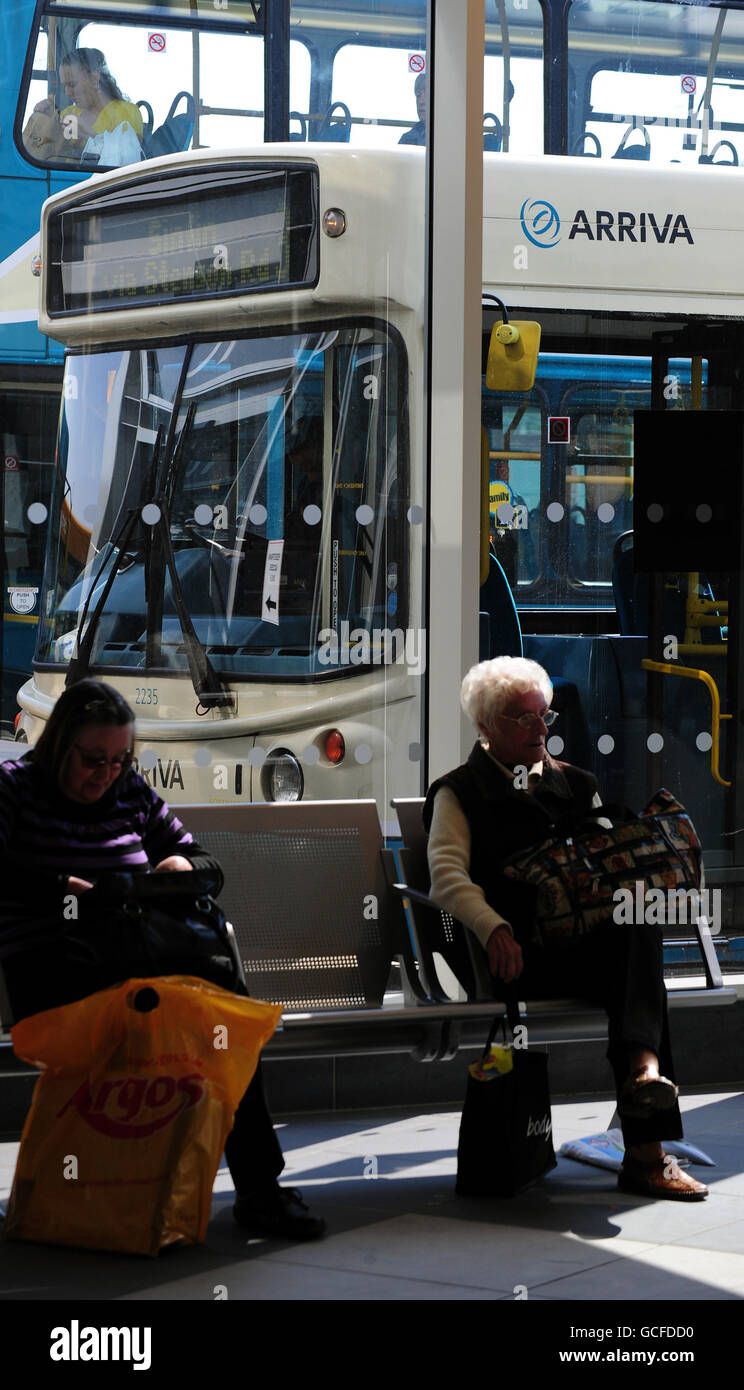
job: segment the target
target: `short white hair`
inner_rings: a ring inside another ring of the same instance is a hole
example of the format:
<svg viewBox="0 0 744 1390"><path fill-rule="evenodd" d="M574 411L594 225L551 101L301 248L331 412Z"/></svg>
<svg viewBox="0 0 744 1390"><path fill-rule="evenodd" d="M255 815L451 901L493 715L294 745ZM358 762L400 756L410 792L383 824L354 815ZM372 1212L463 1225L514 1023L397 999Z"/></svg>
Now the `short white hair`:
<svg viewBox="0 0 744 1390"><path fill-rule="evenodd" d="M515 698L536 689L542 693L547 707L551 704L554 689L545 670L535 661L519 657L502 656L476 664L467 673L462 683L460 696L461 706L476 728L489 724L493 716L504 711Z"/></svg>

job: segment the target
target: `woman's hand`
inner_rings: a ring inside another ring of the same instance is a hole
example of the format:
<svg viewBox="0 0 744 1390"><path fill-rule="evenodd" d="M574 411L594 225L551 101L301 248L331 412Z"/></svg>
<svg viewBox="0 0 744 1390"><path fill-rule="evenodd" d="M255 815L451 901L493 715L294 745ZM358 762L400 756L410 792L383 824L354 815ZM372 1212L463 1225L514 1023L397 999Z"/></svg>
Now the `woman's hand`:
<svg viewBox="0 0 744 1390"><path fill-rule="evenodd" d="M71 893L76 894L92 889L94 885L90 882L81 878L73 876L69 876L67 880L67 891Z"/></svg>
<svg viewBox="0 0 744 1390"><path fill-rule="evenodd" d="M518 978L523 969L522 949L506 927L496 927L488 938L486 949L491 973L508 984Z"/></svg>
<svg viewBox="0 0 744 1390"><path fill-rule="evenodd" d="M176 854L167 857L156 865L154 872L169 871L189 871L193 870L193 865L191 861L185 857Z"/></svg>
<svg viewBox="0 0 744 1390"><path fill-rule="evenodd" d="M35 105L34 111L44 115L54 116L57 114L55 104L52 97L48 97Z"/></svg>

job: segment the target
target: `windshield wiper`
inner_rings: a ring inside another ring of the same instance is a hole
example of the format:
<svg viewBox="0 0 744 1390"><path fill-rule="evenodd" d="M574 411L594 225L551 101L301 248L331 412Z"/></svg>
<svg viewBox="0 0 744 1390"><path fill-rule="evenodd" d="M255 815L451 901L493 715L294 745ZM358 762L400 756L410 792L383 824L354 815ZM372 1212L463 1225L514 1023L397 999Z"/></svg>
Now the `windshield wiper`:
<svg viewBox="0 0 744 1390"><path fill-rule="evenodd" d="M118 531L111 541L111 547L90 586L77 629L75 651L70 661L65 681L66 688L88 677L93 646L105 605L115 579L128 552L128 544L140 515L140 508L134 507L127 512ZM108 576L86 628L84 638L82 634L93 593L111 556L114 556Z"/></svg>
<svg viewBox="0 0 744 1390"><path fill-rule="evenodd" d="M192 684L198 700L197 714L204 713L213 708L235 708L235 695L217 675L197 634L185 602L170 535L170 505L187 438L191 428L197 405L192 400L176 445L165 460L165 472L162 493L155 501L161 513L154 529L160 540L171 582L172 595L181 631ZM177 412L178 401L174 405L174 418Z"/></svg>

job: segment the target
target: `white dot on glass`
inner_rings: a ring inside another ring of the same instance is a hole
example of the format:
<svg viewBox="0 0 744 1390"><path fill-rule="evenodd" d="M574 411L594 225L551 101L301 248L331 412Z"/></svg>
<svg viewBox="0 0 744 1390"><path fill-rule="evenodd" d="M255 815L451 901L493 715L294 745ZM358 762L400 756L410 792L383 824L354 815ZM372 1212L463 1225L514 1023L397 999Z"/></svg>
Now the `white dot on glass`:
<svg viewBox="0 0 744 1390"><path fill-rule="evenodd" d="M354 751L354 755L355 761L359 764L366 764L370 762L372 757L372 748L367 744L362 743L357 746Z"/></svg>
<svg viewBox="0 0 744 1390"><path fill-rule="evenodd" d="M266 759L266 753L262 748L254 747L250 752L248 756L248 760L251 766L258 767L262 766Z"/></svg>
<svg viewBox="0 0 744 1390"><path fill-rule="evenodd" d="M302 513L303 519L307 525L312 526L317 525L321 519L321 510L317 505L311 504L304 508Z"/></svg>
<svg viewBox="0 0 744 1390"><path fill-rule="evenodd" d="M362 504L356 509L355 516L358 523L364 526L370 525L374 519L374 513L373 508L366 504Z"/></svg>
<svg viewBox="0 0 744 1390"><path fill-rule="evenodd" d="M696 740L696 746L700 752L709 752L712 746L712 737L710 733L705 730L697 735Z"/></svg>
<svg viewBox="0 0 744 1390"><path fill-rule="evenodd" d="M30 523L36 525L42 524L47 520L48 514L48 510L44 504L37 502L30 505L27 510L27 517Z"/></svg>
<svg viewBox="0 0 744 1390"><path fill-rule="evenodd" d="M546 512L547 519L551 522L558 522L563 519L564 513L564 508L562 504L558 502L551 502L548 506Z"/></svg>
<svg viewBox="0 0 744 1390"><path fill-rule="evenodd" d="M146 749L137 755L140 768L150 772L155 768L157 761L157 756L154 750L150 749Z"/></svg>
<svg viewBox="0 0 744 1390"><path fill-rule="evenodd" d="M160 519L161 514L160 509L155 503L148 503L141 509L141 516L146 525L154 526Z"/></svg>
<svg viewBox="0 0 744 1390"><path fill-rule="evenodd" d="M423 750L421 743L410 743L408 751L408 757L411 762L419 762L422 760Z"/></svg>
<svg viewBox="0 0 744 1390"><path fill-rule="evenodd" d="M211 507L206 504L199 504L194 511L194 519L197 524L201 526L207 526L211 523L213 516L213 511Z"/></svg>
<svg viewBox="0 0 744 1390"><path fill-rule="evenodd" d="M703 503L697 506L695 515L698 522L705 524L709 522L712 518L712 508L707 504Z"/></svg>
<svg viewBox="0 0 744 1390"><path fill-rule="evenodd" d="M660 752L664 745L664 740L662 735L658 733L652 733L647 740L647 747L650 753L656 753Z"/></svg>
<svg viewBox="0 0 744 1390"><path fill-rule="evenodd" d="M193 761L195 766L203 768L209 766L212 761L212 752L207 748L198 748L194 753Z"/></svg>
<svg viewBox="0 0 744 1390"><path fill-rule="evenodd" d="M507 502L503 502L497 507L496 516L498 521L505 525L510 525L515 515L515 510L513 506Z"/></svg>
<svg viewBox="0 0 744 1390"><path fill-rule="evenodd" d="M663 507L657 503L652 503L647 509L647 518L650 523L655 524L659 522L663 519L664 511Z"/></svg>
<svg viewBox="0 0 744 1390"><path fill-rule="evenodd" d="M94 505L87 505L83 511L83 519L89 526L93 526L99 519L99 509Z"/></svg>
<svg viewBox="0 0 744 1390"><path fill-rule="evenodd" d="M267 518L267 509L261 504L255 504L250 509L248 516L249 521L254 525L259 526L264 524Z"/></svg>
<svg viewBox="0 0 744 1390"><path fill-rule="evenodd" d="M611 503L602 503L597 509L597 518L601 523L606 524L612 521L615 515L615 510Z"/></svg>
<svg viewBox="0 0 744 1390"><path fill-rule="evenodd" d="M410 524L415 525L422 524L424 517L424 512L422 507L417 504L411 506L407 513L407 518Z"/></svg>
<svg viewBox="0 0 744 1390"><path fill-rule="evenodd" d="M551 756L560 756L564 749L564 741L560 736L554 735L549 738L547 742L547 749Z"/></svg>
<svg viewBox="0 0 744 1390"><path fill-rule="evenodd" d="M606 755L613 751L615 744L614 738L610 735L604 733L598 740L597 744L598 750L601 754Z"/></svg>
<svg viewBox="0 0 744 1390"><path fill-rule="evenodd" d="M300 755L302 762L306 765L315 765L320 760L320 750L314 745L307 745L302 751Z"/></svg>

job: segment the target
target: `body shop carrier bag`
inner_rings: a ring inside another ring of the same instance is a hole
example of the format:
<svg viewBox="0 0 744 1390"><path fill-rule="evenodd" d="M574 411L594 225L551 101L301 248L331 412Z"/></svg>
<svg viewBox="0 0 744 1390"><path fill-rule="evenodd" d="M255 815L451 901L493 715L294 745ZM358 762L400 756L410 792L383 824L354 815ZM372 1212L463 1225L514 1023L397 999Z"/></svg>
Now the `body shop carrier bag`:
<svg viewBox="0 0 744 1390"><path fill-rule="evenodd" d="M534 849L511 856L501 868L504 875L527 886L534 897L534 938L539 944L583 934L612 919L619 900L614 896L619 888L634 893L637 882L647 889L682 890L686 898L700 890L702 859L700 842L688 813L667 789L659 790L638 817L620 807L601 807L594 814L625 822L606 829L598 826L571 837L550 839Z"/></svg>

